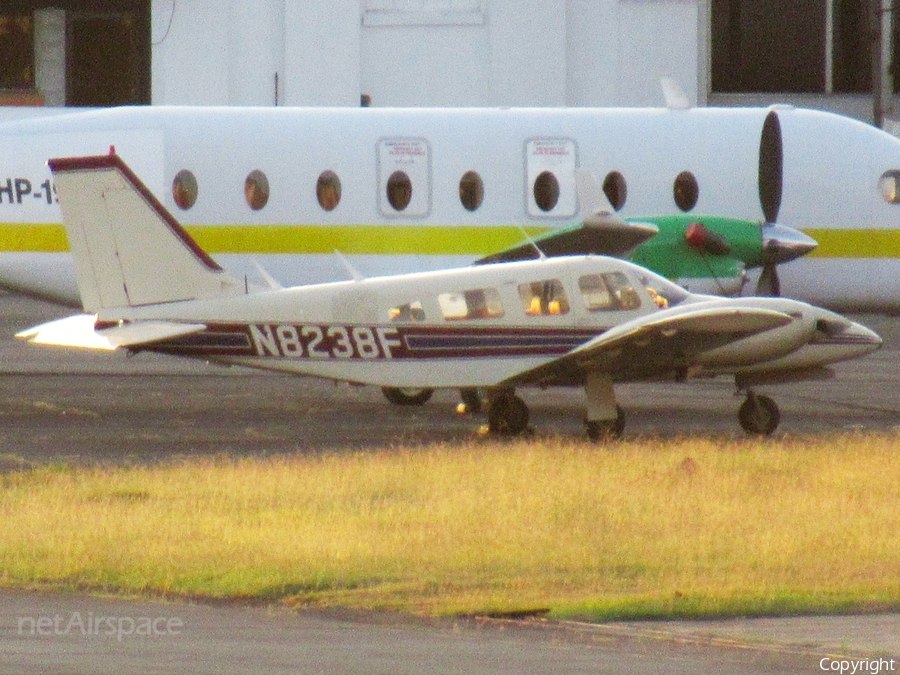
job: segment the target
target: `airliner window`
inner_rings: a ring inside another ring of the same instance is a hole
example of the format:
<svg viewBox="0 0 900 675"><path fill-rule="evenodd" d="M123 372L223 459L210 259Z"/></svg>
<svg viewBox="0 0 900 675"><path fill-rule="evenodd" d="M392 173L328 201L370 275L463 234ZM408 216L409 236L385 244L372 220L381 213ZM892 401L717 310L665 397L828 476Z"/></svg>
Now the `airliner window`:
<svg viewBox="0 0 900 675"><path fill-rule="evenodd" d="M478 173L474 171L468 171L462 176L459 186L459 194L462 205L469 211L474 211L478 209L483 202L484 189L482 180Z"/></svg>
<svg viewBox="0 0 900 675"><path fill-rule="evenodd" d="M900 170L889 170L882 175L879 182L879 186L883 199L890 204L900 204Z"/></svg>
<svg viewBox="0 0 900 675"><path fill-rule="evenodd" d="M340 180L336 173L330 170L325 170L319 177L317 181L316 192L318 201L321 207L326 211L333 211L338 205L341 198L341 185Z"/></svg>
<svg viewBox="0 0 900 675"><path fill-rule="evenodd" d="M420 301L416 301L407 303L394 307L389 310L389 319L393 322L415 322L424 321L426 317L424 310Z"/></svg>
<svg viewBox="0 0 900 675"><path fill-rule="evenodd" d="M198 195L198 186L197 181L194 175L191 171L185 169L178 172L173 180L172 189L173 198L177 206L183 210L190 209L196 202Z"/></svg>
<svg viewBox="0 0 900 675"><path fill-rule="evenodd" d="M545 212L552 211L557 204L560 194L560 188L558 180L552 172L548 171L544 171L538 175L534 182L533 191L535 202L540 209Z"/></svg>
<svg viewBox="0 0 900 675"><path fill-rule="evenodd" d="M695 207L699 196L699 187L695 177L690 171L683 171L676 177L673 187L673 193L674 199L678 207L683 211L687 212Z"/></svg>
<svg viewBox="0 0 900 675"><path fill-rule="evenodd" d="M556 279L542 281L538 281L519 285L518 290L525 314L531 316L561 315L569 312L569 304L562 283Z"/></svg>
<svg viewBox="0 0 900 675"><path fill-rule="evenodd" d="M603 191L616 212L622 209L627 199L627 185L624 177L619 171L612 171L606 177L603 184Z"/></svg>
<svg viewBox="0 0 900 675"><path fill-rule="evenodd" d="M598 275L585 275L579 278L579 285L586 307L590 311L637 310L641 305L640 297L626 276L620 272Z"/></svg>
<svg viewBox="0 0 900 675"><path fill-rule="evenodd" d="M458 293L446 293L438 295L438 301L444 320L452 320L486 319L503 317L504 313L498 290L494 288L468 290Z"/></svg>
<svg viewBox="0 0 900 675"><path fill-rule="evenodd" d="M387 182L386 190L389 203L397 211L402 211L408 207L412 197L412 184L408 175L404 171L397 170L391 174Z"/></svg>
<svg viewBox="0 0 900 675"><path fill-rule="evenodd" d="M269 183L264 173L259 170L252 170L245 179L244 191L246 200L251 209L256 210L260 210L267 204L269 197Z"/></svg>

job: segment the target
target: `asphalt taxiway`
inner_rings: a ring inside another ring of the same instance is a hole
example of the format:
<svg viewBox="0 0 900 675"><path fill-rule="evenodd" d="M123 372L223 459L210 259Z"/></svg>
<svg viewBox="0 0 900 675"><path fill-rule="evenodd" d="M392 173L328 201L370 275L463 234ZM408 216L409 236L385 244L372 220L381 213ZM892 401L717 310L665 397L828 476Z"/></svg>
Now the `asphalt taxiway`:
<svg viewBox="0 0 900 675"><path fill-rule="evenodd" d="M250 607L177 605L84 596L0 591L0 673L299 673L780 673L821 672L822 659L893 655L900 670L900 616L635 624L584 627L475 621L426 622L386 616L301 613ZM473 440L481 419L455 415L456 393L440 392L423 408L389 406L378 390L143 355L100 354L36 347L5 336L69 312L63 308L10 295L0 297L0 471L19 462L63 462L73 464L153 462L204 454L265 455ZM870 357L837 366L836 379L766 388L782 408L782 424L777 434L827 434L851 430L881 430L900 434L900 319L874 315L856 318L882 334L886 345ZM617 390L628 417L626 436L677 436L698 433L740 437L733 386L725 380L684 384L624 385ZM183 621L183 633L154 636L82 635L76 628L64 634L23 634L21 621L40 617L75 616L176 617ZM582 393L576 390L523 391L530 408L537 441L545 434L581 437Z"/></svg>

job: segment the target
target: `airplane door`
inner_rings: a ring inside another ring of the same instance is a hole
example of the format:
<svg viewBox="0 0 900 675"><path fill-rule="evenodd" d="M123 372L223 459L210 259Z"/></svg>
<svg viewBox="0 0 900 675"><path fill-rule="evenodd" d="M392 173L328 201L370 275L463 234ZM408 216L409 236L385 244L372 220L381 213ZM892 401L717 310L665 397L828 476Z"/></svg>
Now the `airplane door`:
<svg viewBox="0 0 900 675"><path fill-rule="evenodd" d="M385 138L378 142L377 152L379 184L379 207L382 215L398 217L422 217L429 215L431 203L431 175L430 146L424 138Z"/></svg>
<svg viewBox="0 0 900 675"><path fill-rule="evenodd" d="M562 138L529 139L525 148L527 169L526 174L526 201L528 214L533 217L548 217L563 218L575 215L577 208L577 201L575 185L575 171L577 160L576 144L573 140Z"/></svg>

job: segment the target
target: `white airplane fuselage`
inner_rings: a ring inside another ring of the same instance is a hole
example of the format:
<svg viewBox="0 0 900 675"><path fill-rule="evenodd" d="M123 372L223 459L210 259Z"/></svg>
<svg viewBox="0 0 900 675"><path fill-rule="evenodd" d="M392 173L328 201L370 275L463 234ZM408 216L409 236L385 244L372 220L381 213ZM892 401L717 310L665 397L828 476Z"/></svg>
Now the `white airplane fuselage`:
<svg viewBox="0 0 900 675"><path fill-rule="evenodd" d="M782 267L782 294L818 304L884 310L900 309L900 233L900 145L900 141L870 126L832 114L787 107L715 109L407 109L149 108L98 110L0 123L0 285L73 303L78 297L47 158L101 153L113 146L207 251L233 273L257 279L256 261L286 286L336 280L348 277L334 251L342 251L365 276L454 268L522 241L522 227L531 235L579 222L574 168L585 168L612 185L621 217L632 218L682 213L674 185L679 175L690 171L697 187L687 213L720 215L762 222L760 153L764 122L774 112L780 129L781 186L777 221L806 232L820 243L812 255ZM172 182L185 169L196 179L196 200L188 209L177 206ZM245 185L259 171L268 185L268 198L260 208L253 208ZM340 198L334 208L316 185L332 174L340 180ZM398 171L409 180L399 191L401 203L393 203L389 185ZM472 171L481 184L463 201L461 180ZM556 180L556 189L539 195L534 185L548 171Z"/></svg>

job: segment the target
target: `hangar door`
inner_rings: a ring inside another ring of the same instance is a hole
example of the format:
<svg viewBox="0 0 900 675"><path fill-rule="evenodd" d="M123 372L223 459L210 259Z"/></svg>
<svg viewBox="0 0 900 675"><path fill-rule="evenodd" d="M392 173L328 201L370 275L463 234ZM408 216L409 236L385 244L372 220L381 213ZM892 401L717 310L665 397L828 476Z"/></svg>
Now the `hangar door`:
<svg viewBox="0 0 900 675"><path fill-rule="evenodd" d="M0 88L34 96L51 106L105 106L150 103L150 0L4 0L0 5L0 57L10 68L0 68Z"/></svg>

